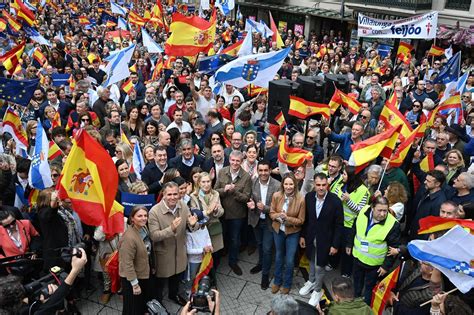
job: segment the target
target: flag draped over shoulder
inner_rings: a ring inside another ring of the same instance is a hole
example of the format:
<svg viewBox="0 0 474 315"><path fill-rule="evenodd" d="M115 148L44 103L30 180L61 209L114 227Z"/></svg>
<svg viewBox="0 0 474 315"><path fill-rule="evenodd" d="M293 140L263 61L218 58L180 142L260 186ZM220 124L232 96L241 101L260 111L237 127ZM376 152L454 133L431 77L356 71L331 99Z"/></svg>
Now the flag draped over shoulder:
<svg viewBox="0 0 474 315"><path fill-rule="evenodd" d="M429 216L423 218L419 220L419 227L418 234L430 234L436 232L450 229L457 225L470 229L472 235L474 232L474 221L470 220L449 218L444 218L436 216Z"/></svg>
<svg viewBox="0 0 474 315"><path fill-rule="evenodd" d="M319 103L311 102L295 96L290 96L290 104L288 114L296 117L301 119L305 119L309 117L318 114L322 114L325 118L329 119L330 115L330 109L328 104Z"/></svg>
<svg viewBox="0 0 474 315"><path fill-rule="evenodd" d="M165 46L165 54L172 56L194 56L201 52L207 53L212 46L214 42L216 30L216 15L215 10L209 22L197 16L187 17L180 13L173 13L173 21L170 26L170 30L171 34L167 40Z"/></svg>
<svg viewBox="0 0 474 315"><path fill-rule="evenodd" d="M354 166L361 166L375 159L379 156L389 159L395 147L398 138L400 133L401 125L393 127L389 129L384 132L360 142L351 145L352 154L349 159L349 165Z"/></svg>
<svg viewBox="0 0 474 315"><path fill-rule="evenodd" d="M407 247L411 256L417 260L429 263L435 268L441 271L462 293L466 293L474 287L474 269L472 266L472 250L474 247L474 236L460 226L456 226L437 239L428 241L418 240L411 241Z"/></svg>
<svg viewBox="0 0 474 315"><path fill-rule="evenodd" d="M120 205L114 204L116 194L118 187L118 175L112 159L105 149L93 138L86 131L80 130L77 135L76 140L64 165L57 187L60 198L69 198L82 221L86 224L94 226L102 225L104 228L104 232L108 235L123 231L123 206L120 214Z"/></svg>
<svg viewBox="0 0 474 315"><path fill-rule="evenodd" d="M297 167L303 164L304 161L308 159L312 159L313 155L312 153L303 149L295 148L290 148L287 144L287 136L285 132L285 135L280 143L278 154L278 160L281 162L286 164L291 167Z"/></svg>
<svg viewBox="0 0 474 315"><path fill-rule="evenodd" d="M401 267L399 266L389 274L378 284L374 287L372 293L371 308L373 309L374 313L378 315L382 315L385 308L386 303L390 297L391 291L395 286L398 281L400 271Z"/></svg>

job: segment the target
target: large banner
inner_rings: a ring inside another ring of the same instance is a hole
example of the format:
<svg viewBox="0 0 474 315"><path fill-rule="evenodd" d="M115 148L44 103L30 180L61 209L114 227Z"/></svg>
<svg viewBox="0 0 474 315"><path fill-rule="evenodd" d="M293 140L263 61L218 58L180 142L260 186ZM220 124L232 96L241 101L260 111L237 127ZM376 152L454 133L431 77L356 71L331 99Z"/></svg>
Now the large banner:
<svg viewBox="0 0 474 315"><path fill-rule="evenodd" d="M372 18L360 13L358 15L358 37L364 37L389 38L422 39L430 39L435 38L437 29L438 12L434 11L429 13L398 20L383 20Z"/></svg>

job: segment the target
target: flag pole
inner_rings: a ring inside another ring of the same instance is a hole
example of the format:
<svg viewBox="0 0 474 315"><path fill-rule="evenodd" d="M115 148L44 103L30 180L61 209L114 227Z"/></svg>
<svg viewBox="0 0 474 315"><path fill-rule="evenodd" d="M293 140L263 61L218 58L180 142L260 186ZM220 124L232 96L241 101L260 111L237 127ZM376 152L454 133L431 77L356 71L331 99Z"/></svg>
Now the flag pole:
<svg viewBox="0 0 474 315"><path fill-rule="evenodd" d="M432 66L433 68L434 61L434 57L436 56L432 55L431 67ZM436 46L436 37L435 35L434 40L432 46Z"/></svg>
<svg viewBox="0 0 474 315"><path fill-rule="evenodd" d="M421 304L420 303L420 307L422 307L432 302L434 300L432 299L429 300ZM457 290L459 289L457 288L455 288L451 290L443 294L443 295L447 295L456 291Z"/></svg>
<svg viewBox="0 0 474 315"><path fill-rule="evenodd" d="M382 175L379 182L378 186L377 191L381 191L380 190L384 176L386 173L387 168L391 160L392 159L389 159L386 164L383 170Z"/></svg>

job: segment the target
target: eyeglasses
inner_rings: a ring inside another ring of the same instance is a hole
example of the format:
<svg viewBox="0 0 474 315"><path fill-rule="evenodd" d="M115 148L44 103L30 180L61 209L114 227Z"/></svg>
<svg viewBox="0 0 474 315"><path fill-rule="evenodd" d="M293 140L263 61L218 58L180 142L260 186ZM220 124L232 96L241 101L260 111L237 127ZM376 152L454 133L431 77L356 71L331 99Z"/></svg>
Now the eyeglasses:
<svg viewBox="0 0 474 315"><path fill-rule="evenodd" d="M118 154L122 154L122 151L116 150L115 153Z"/></svg>
<svg viewBox="0 0 474 315"><path fill-rule="evenodd" d="M420 108L422 106L417 105L413 105L413 108Z"/></svg>
<svg viewBox="0 0 474 315"><path fill-rule="evenodd" d="M60 175L56 173L52 173L51 176L51 177L56 178L60 176Z"/></svg>
<svg viewBox="0 0 474 315"><path fill-rule="evenodd" d="M211 140L215 140L219 141L221 139L218 137L214 137L212 138L211 139Z"/></svg>
<svg viewBox="0 0 474 315"><path fill-rule="evenodd" d="M433 63L436 65L441 65L441 63L437 62Z"/></svg>
<svg viewBox="0 0 474 315"><path fill-rule="evenodd" d="M462 98L466 98L469 99L471 97L464 95L466 96L462 96Z"/></svg>
<svg viewBox="0 0 474 315"><path fill-rule="evenodd" d="M16 224L16 219L13 220L13 221L8 224L3 225L3 226L5 229L9 229L13 228Z"/></svg>
<svg viewBox="0 0 474 315"><path fill-rule="evenodd" d="M316 139L315 138L314 136L307 136L307 139L312 140Z"/></svg>
<svg viewBox="0 0 474 315"><path fill-rule="evenodd" d="M368 119L369 117L368 116L360 115L361 119Z"/></svg>

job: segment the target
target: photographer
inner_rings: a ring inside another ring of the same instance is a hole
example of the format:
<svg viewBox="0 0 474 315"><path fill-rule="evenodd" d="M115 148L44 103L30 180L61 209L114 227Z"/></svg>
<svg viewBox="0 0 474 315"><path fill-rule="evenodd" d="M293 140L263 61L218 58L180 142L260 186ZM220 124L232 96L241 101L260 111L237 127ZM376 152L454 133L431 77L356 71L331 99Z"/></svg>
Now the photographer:
<svg viewBox="0 0 474 315"><path fill-rule="evenodd" d="M215 315L219 315L220 313L220 292L212 288L213 296L209 295L207 296L208 306L209 309L211 314ZM192 308L191 303L192 305L192 300L186 303L186 304L182 309L180 315L186 315L197 314L198 310L194 308Z"/></svg>
<svg viewBox="0 0 474 315"><path fill-rule="evenodd" d="M19 277L10 275L0 280L0 314L4 311L8 313L20 314L24 315L29 314L33 314L37 315L44 314L53 314L58 310L64 309L64 300L69 293L76 278L87 262L86 252L81 248L74 249L71 264L71 270L59 287L55 284L48 284L48 296L41 294L38 300L30 301L25 296L25 288L21 285Z"/></svg>

